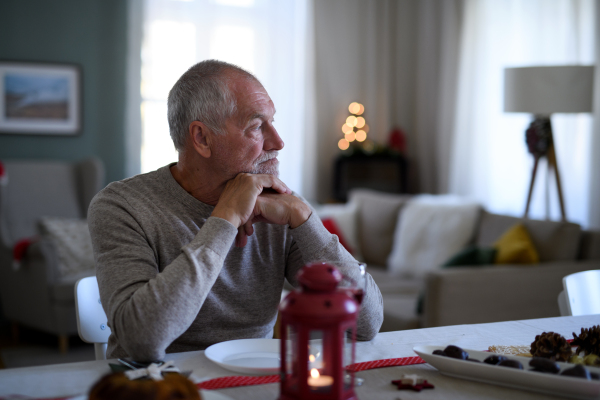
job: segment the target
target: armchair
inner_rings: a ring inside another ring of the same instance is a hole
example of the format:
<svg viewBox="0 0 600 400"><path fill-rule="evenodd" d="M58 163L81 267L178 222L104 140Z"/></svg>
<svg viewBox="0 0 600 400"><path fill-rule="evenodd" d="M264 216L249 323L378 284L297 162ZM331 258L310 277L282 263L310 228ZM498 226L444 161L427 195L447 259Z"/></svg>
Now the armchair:
<svg viewBox="0 0 600 400"><path fill-rule="evenodd" d="M74 283L83 276L94 275L94 270L89 268L65 274L60 268L61 256L57 250L56 242L49 235L40 235L40 222L45 216L79 222L79 237L90 234L82 229L90 201L104 185L104 166L98 158L90 158L80 162L4 160L0 165L0 172L5 172L0 180L0 297L5 317L10 321L50 333L58 335L60 351L66 351L69 336L77 333L74 297ZM17 243L21 243L22 256L19 263L15 263L13 251Z"/></svg>

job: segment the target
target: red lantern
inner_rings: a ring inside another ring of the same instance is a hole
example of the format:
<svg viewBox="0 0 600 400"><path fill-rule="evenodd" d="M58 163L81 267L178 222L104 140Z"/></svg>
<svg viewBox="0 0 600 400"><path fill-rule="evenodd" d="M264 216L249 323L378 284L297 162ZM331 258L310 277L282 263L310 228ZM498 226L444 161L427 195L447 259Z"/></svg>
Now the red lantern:
<svg viewBox="0 0 600 400"><path fill-rule="evenodd" d="M359 309L359 305L348 292L337 288L343 277L336 267L325 263L316 263L303 267L298 276L301 289L290 293L280 305L281 319L280 331L281 343L281 391L279 400L324 400L328 399L343 400L357 400L354 390L354 373L345 370L346 366L354 363L355 357L356 322Z"/></svg>

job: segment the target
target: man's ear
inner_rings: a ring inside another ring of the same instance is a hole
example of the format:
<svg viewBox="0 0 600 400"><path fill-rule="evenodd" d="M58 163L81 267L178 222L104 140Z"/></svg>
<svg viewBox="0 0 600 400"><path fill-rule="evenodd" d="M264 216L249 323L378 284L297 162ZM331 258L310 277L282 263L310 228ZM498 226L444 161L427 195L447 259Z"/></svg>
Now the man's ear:
<svg viewBox="0 0 600 400"><path fill-rule="evenodd" d="M206 125L199 121L193 121L189 126L189 130L188 134L193 146L197 153L203 157L208 158L211 156L211 150L209 145L209 141L208 137L209 129Z"/></svg>

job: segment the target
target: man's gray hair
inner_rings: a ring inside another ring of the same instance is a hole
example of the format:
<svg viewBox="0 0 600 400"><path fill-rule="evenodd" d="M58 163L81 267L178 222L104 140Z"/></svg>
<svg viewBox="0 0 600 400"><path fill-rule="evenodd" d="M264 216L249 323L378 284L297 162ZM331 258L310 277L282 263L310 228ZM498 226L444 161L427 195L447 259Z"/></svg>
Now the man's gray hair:
<svg viewBox="0 0 600 400"><path fill-rule="evenodd" d="M200 121L217 134L224 134L223 128L226 120L232 116L236 110L236 99L229 86L229 82L231 75L226 73L229 71L240 74L243 78L259 81L254 75L235 65L216 60L205 60L191 67L182 75L169 92L168 101L168 119L170 134L176 149L180 152L184 149L188 133L189 125L194 121Z"/></svg>

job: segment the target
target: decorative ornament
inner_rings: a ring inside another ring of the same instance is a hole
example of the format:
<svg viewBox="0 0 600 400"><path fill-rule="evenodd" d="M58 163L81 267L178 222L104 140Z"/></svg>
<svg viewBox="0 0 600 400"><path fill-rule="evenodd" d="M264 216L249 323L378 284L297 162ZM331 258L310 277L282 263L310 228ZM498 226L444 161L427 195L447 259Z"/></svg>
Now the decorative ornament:
<svg viewBox="0 0 600 400"><path fill-rule="evenodd" d="M393 380L392 383L398 387L398 390L403 390L408 389L419 392L423 389L433 389L434 385L431 384L421 377L415 374L404 374L401 379L397 380Z"/></svg>
<svg viewBox="0 0 600 400"><path fill-rule="evenodd" d="M351 143L357 144L359 143L363 147L368 143L367 139L367 135L369 131L369 128L363 115L365 109L363 105L356 102L354 102L349 105L348 109L351 115L347 117L346 122L343 124L341 129L344 137L338 141L338 147L342 150L346 150L350 147Z"/></svg>
<svg viewBox="0 0 600 400"><path fill-rule="evenodd" d="M399 127L395 127L390 133L388 140L388 144L389 148L402 154L406 151L406 136L403 130Z"/></svg>
<svg viewBox="0 0 600 400"><path fill-rule="evenodd" d="M536 118L530 124L526 132L525 138L529 153L533 154L536 157L545 156L549 149L552 140L550 123L549 119L542 119Z"/></svg>
<svg viewBox="0 0 600 400"><path fill-rule="evenodd" d="M155 381L159 381L163 380L162 372L180 372L178 368L174 367L174 361L171 360L161 365L154 363L150 364L147 368L143 368L132 370L125 371L125 374L130 380L134 380L142 378L149 378Z"/></svg>
<svg viewBox="0 0 600 400"><path fill-rule="evenodd" d="M600 325L597 325L587 329L583 328L581 330L581 335L576 335L573 331L573 336L574 338L571 344L573 346L577 345L578 347L576 351L578 355L583 351L587 355L594 354L600 356Z"/></svg>
<svg viewBox="0 0 600 400"><path fill-rule="evenodd" d="M280 304L279 309L281 317L280 334L280 361L280 394L278 400L358 400L354 391L355 380L354 371L346 367L354 364L357 320L359 305L354 297L346 290L338 287L343 278L342 274L335 266L321 262L304 266L296 278L301 287L289 293Z"/></svg>
<svg viewBox="0 0 600 400"><path fill-rule="evenodd" d="M571 346L563 336L557 333L551 332L544 332L540 335L537 335L531 345L530 353L535 357L549 358L555 361L568 361L572 353Z"/></svg>

